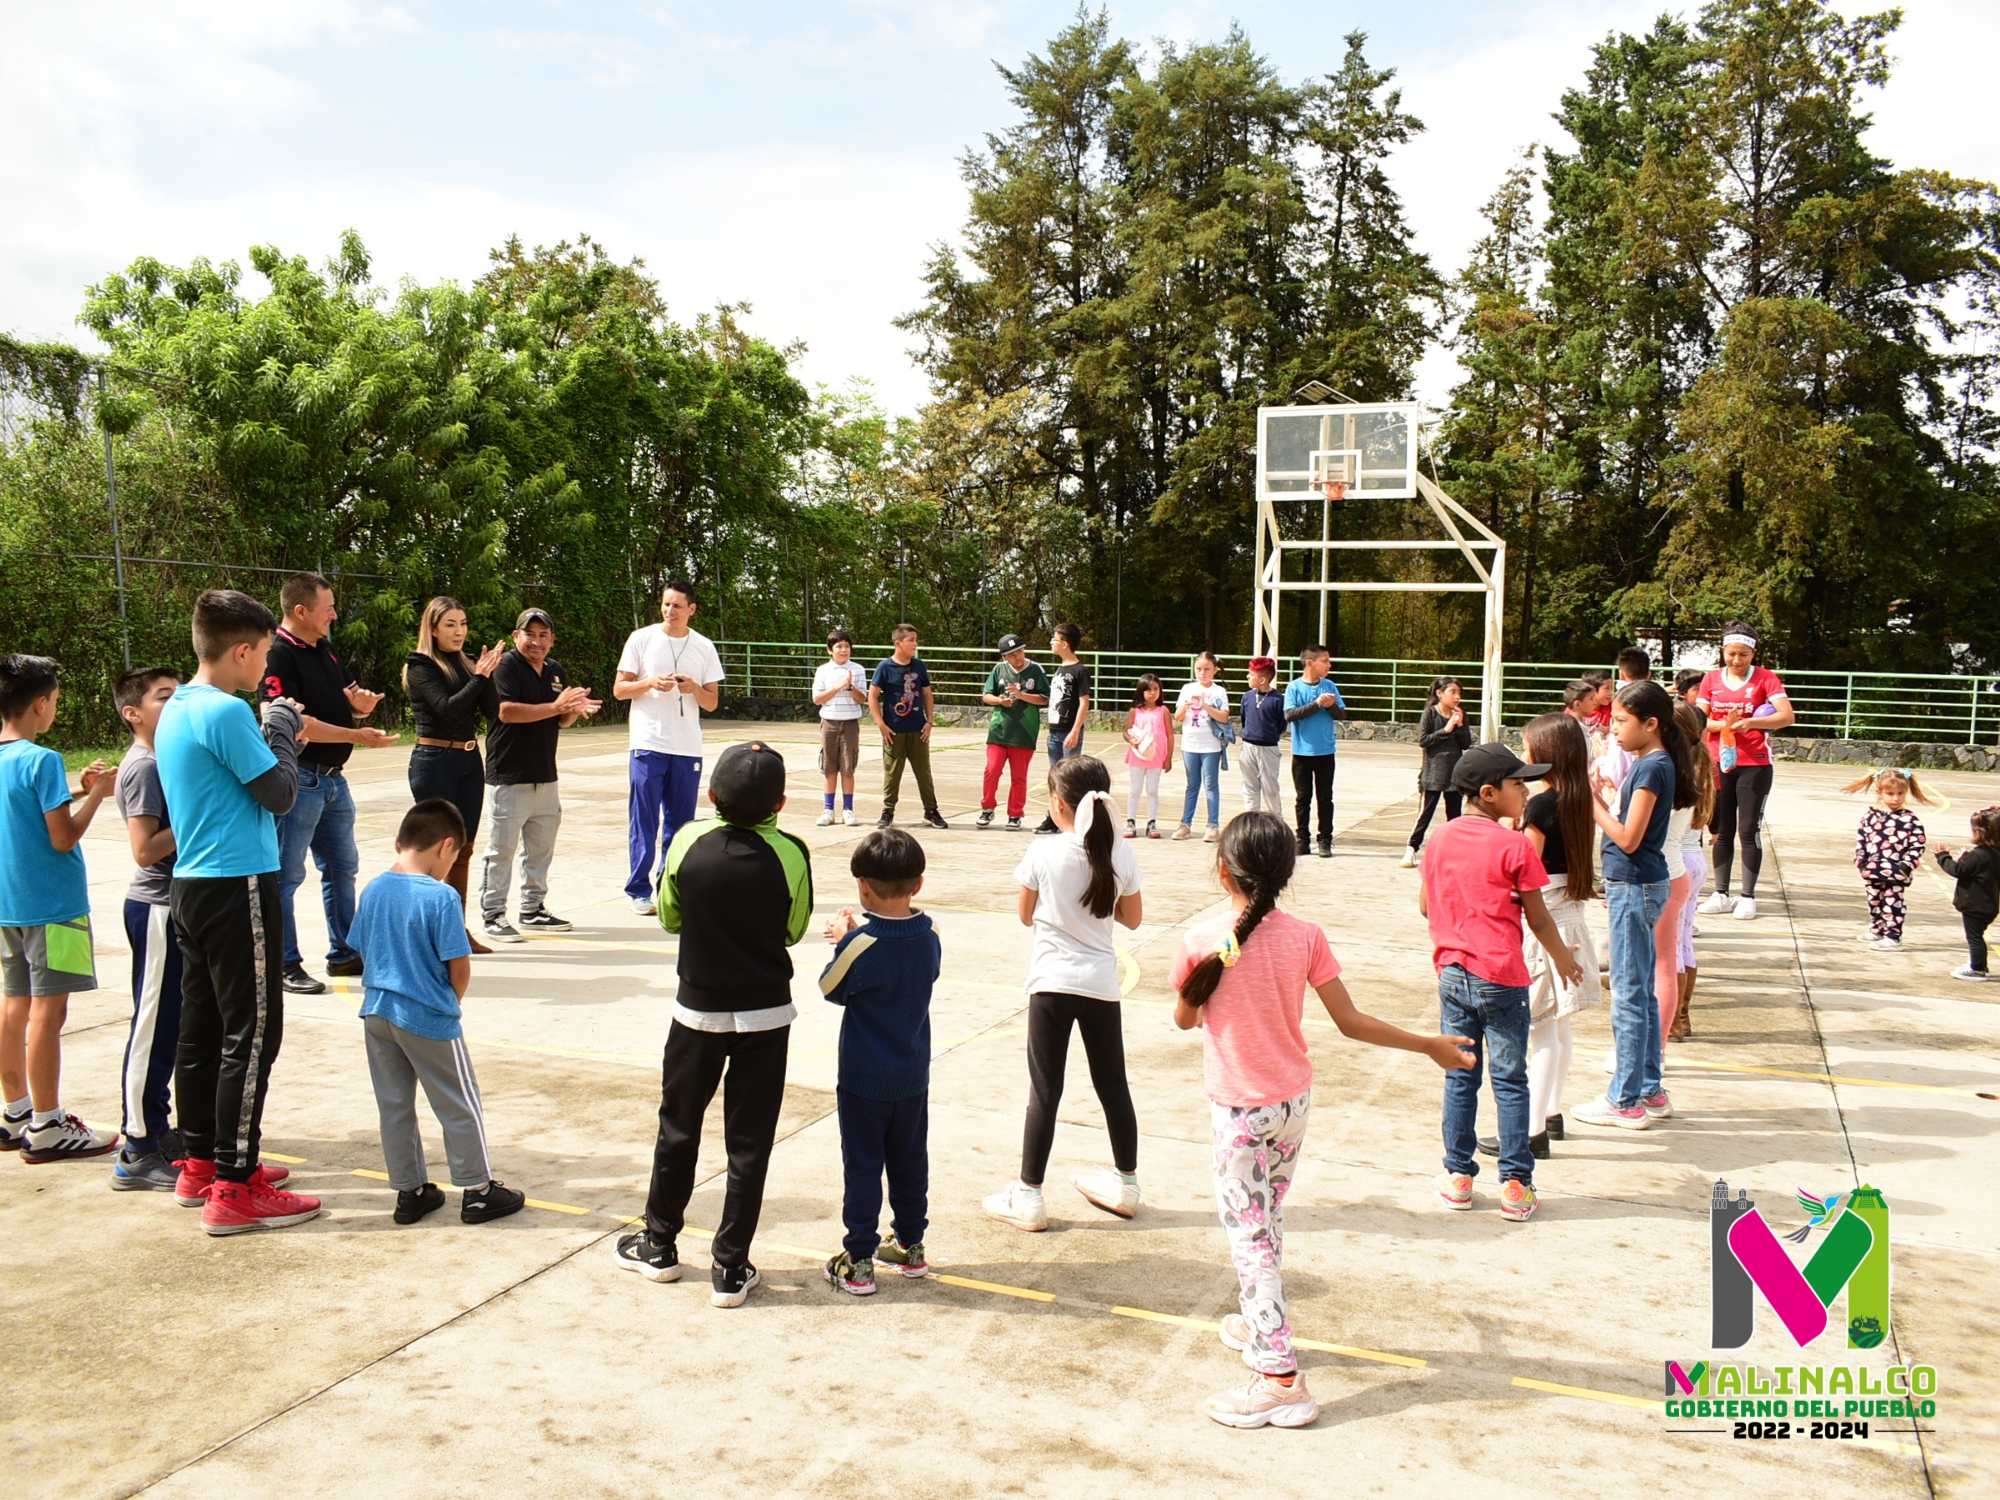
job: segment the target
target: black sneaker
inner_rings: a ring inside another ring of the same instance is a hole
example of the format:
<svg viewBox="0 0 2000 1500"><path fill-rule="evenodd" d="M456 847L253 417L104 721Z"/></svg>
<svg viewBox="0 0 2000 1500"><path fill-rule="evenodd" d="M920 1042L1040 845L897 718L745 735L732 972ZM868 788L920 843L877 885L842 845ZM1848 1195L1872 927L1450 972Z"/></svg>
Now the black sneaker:
<svg viewBox="0 0 2000 1500"><path fill-rule="evenodd" d="M162 1153L154 1152L131 1158L122 1150L114 1162L110 1185L115 1191L174 1191L178 1178L178 1171Z"/></svg>
<svg viewBox="0 0 2000 1500"><path fill-rule="evenodd" d="M1056 834L1060 831L1051 816L1046 816L1034 831L1038 835Z"/></svg>
<svg viewBox="0 0 2000 1500"><path fill-rule="evenodd" d="M524 1193L509 1188L497 1179L492 1179L482 1188L465 1190L462 1196L461 1221L468 1224L480 1224L507 1217L520 1211L526 1202Z"/></svg>
<svg viewBox="0 0 2000 1500"><path fill-rule="evenodd" d="M885 809L880 815L875 825L878 829L892 827L894 822L894 811Z"/></svg>
<svg viewBox="0 0 2000 1500"><path fill-rule="evenodd" d="M1323 837L1318 841L1317 852L1318 857L1328 859L1334 856L1333 842L1331 838Z"/></svg>
<svg viewBox="0 0 2000 1500"><path fill-rule="evenodd" d="M483 932L488 939L495 942L516 943L523 941L521 933L505 919L504 915L487 918L483 921Z"/></svg>
<svg viewBox="0 0 2000 1500"><path fill-rule="evenodd" d="M624 1235L617 1240L615 1254L620 1267L637 1273L649 1280L662 1283L678 1281L682 1275L675 1244L670 1241L656 1239L649 1230L642 1229L636 1232Z"/></svg>
<svg viewBox="0 0 2000 1500"><path fill-rule="evenodd" d="M1551 1133L1546 1129L1542 1133L1532 1136L1529 1141L1531 1156L1535 1159L1548 1159L1550 1155L1549 1141ZM1479 1137L1478 1142L1478 1150L1480 1154L1497 1158L1500 1150L1500 1143L1497 1137Z"/></svg>
<svg viewBox="0 0 2000 1500"><path fill-rule="evenodd" d="M1022 819L1019 817L1008 817L1006 826L1008 831L1015 832L1022 831Z"/></svg>
<svg viewBox="0 0 2000 1500"><path fill-rule="evenodd" d="M1309 855L1313 852L1311 840L1308 835L1300 834L1297 838L1297 854L1303 856Z"/></svg>
<svg viewBox="0 0 2000 1500"><path fill-rule="evenodd" d="M326 992L327 985L307 972L301 963L284 964L281 975L281 987L288 992L302 994L320 994Z"/></svg>
<svg viewBox="0 0 2000 1500"><path fill-rule="evenodd" d="M395 1223L403 1225L415 1224L429 1214L443 1207L446 1200L443 1191L434 1183L427 1182L419 1190L399 1190L393 1217Z"/></svg>
<svg viewBox="0 0 2000 1500"><path fill-rule="evenodd" d="M975 826L980 829L990 828L995 819L995 808L982 808L975 822Z"/></svg>
<svg viewBox="0 0 2000 1500"><path fill-rule="evenodd" d="M518 926L525 931L564 932L572 930L572 923L546 910L522 913L518 921Z"/></svg>
<svg viewBox="0 0 2000 1500"><path fill-rule="evenodd" d="M1545 1132L1550 1139L1555 1140L1565 1139L1564 1118L1560 1113L1547 1116L1545 1126Z"/></svg>
<svg viewBox="0 0 2000 1500"><path fill-rule="evenodd" d="M761 1279L757 1268L747 1263L742 1267L726 1268L720 1265L712 1266L711 1276L712 1282L711 1305L720 1308L733 1308L741 1306L747 1298L749 1292L759 1284Z"/></svg>
<svg viewBox="0 0 2000 1500"><path fill-rule="evenodd" d="M160 1154L177 1167L188 1157L184 1134L178 1128L169 1127L161 1131L158 1138Z"/></svg>
<svg viewBox="0 0 2000 1500"><path fill-rule="evenodd" d="M940 830L948 829L949 825L939 810L932 808L924 813L922 821L927 825Z"/></svg>
<svg viewBox="0 0 2000 1500"><path fill-rule="evenodd" d="M326 973L330 976L339 977L362 977L364 970L363 959L359 954L349 959L328 962L325 966Z"/></svg>

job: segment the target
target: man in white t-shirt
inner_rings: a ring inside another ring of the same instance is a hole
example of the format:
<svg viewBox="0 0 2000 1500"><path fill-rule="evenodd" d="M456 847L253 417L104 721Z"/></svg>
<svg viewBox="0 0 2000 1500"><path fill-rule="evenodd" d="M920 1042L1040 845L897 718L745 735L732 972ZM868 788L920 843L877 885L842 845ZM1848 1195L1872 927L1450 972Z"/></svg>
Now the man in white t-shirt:
<svg viewBox="0 0 2000 1500"><path fill-rule="evenodd" d="M629 815L630 876L626 888L635 912L651 915L655 910L655 863L680 827L694 819L702 765L701 711L715 711L724 674L714 643L689 627L698 605L691 584L674 579L663 592L662 624L643 627L629 635L619 662L613 693L630 704Z"/></svg>

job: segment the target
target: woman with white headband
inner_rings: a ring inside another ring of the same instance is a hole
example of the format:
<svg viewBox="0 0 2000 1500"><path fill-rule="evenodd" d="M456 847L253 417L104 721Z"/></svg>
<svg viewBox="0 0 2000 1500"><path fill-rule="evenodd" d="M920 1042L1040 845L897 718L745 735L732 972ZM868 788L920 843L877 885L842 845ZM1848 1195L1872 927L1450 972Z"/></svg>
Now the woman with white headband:
<svg viewBox="0 0 2000 1500"><path fill-rule="evenodd" d="M1718 769L1714 816L1709 826L1714 838L1713 858L1716 892L1698 908L1705 914L1730 913L1743 920L1756 917L1755 890L1762 863L1761 825L1774 774L1767 736L1792 725L1797 717L1782 682L1772 671L1755 663L1759 642L1750 625L1733 620L1722 627L1722 668L1707 673L1695 698L1696 706L1707 715L1706 742ZM1742 857L1741 896L1731 896L1734 858L1739 838Z"/></svg>
<svg viewBox="0 0 2000 1500"><path fill-rule="evenodd" d="M1094 756L1076 755L1058 762L1049 770L1049 808L1059 836L1034 841L1017 867L1020 921L1035 932L1025 987L1029 1000L1027 1047L1031 1093L1024 1129L1020 1179L982 1200L987 1215L1025 1231L1045 1230L1049 1220L1042 1182L1053 1145L1072 1025L1080 1032L1112 1147L1113 1169L1071 1179L1087 1202L1127 1220L1141 1203L1137 1174L1138 1125L1126 1074L1122 1031L1120 966L1113 944L1114 923L1136 930L1141 920L1140 872L1130 845L1118 836L1107 767Z"/></svg>

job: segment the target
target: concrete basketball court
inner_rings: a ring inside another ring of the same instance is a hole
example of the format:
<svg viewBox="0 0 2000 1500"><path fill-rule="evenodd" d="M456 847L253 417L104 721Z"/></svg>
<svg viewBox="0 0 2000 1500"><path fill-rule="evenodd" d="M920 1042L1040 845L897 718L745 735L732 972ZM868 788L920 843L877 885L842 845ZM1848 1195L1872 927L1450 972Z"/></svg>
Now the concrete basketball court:
<svg viewBox="0 0 2000 1500"><path fill-rule="evenodd" d="M799 948L790 1085L755 1257L766 1282L739 1311L710 1308L704 1240L683 1240L688 1280L654 1286L615 1267L611 1240L644 1201L675 942L625 902L623 731L565 734L563 828L549 904L577 927L477 960L466 1012L498 1172L537 1205L495 1226L465 1227L452 1206L413 1229L393 1226L351 981L323 997L290 997L265 1146L328 1211L301 1229L215 1241L167 1195L110 1193L107 1161L42 1167L0 1160L0 1216L12 1254L1 1288L0 1467L17 1497L630 1493L710 1496L1387 1494L1585 1496L1727 1483L1830 1495L1988 1495L2000 1490L2000 1213L1982 1188L2000 1113L2000 991L1950 981L1965 952L1942 876L1919 880L1907 952L1880 956L1850 941L1866 914L1850 860L1859 804L1838 795L1841 767L1780 766L1758 922L1705 918L1692 1041L1667 1052L1677 1120L1639 1136L1575 1126L1537 1171L1543 1206L1526 1226L1499 1218L1490 1159L1469 1215L1438 1205L1440 1072L1424 1058L1361 1047L1311 1019L1317 1110L1287 1217L1287 1284L1320 1419L1307 1430L1232 1432L1204 1418L1202 1398L1247 1374L1212 1331L1236 1289L1211 1197L1199 1037L1171 1027L1166 974L1183 926L1218 903L1206 845L1142 842L1147 925L1127 936L1127 1032L1146 1204L1130 1224L1096 1212L1067 1183L1109 1155L1078 1047L1049 1178L1050 1232L1028 1236L983 1218L978 1200L1016 1172L1026 1088L1021 982L1028 946L1009 873L1030 835L974 831L981 733L941 729L934 752L949 832L922 830L946 974L935 995L930 1248L941 1274L852 1300L828 1288L819 1267L840 1241L834 1011L813 985L828 951L815 930ZM1874 1422L1867 1442L1737 1442L1722 1424L1661 1417L1662 1360L1707 1357L1710 1186L1744 1186L1782 1229L1804 1221L1790 1195L1875 1183L1895 1214L1895 1326L1884 1348L1850 1356L1833 1333L1801 1355L1766 1310L1742 1361L1935 1365L1939 1415L1921 1424ZM1395 866L1415 804L1414 748L1350 743L1340 758L1338 858L1304 861L1287 906L1325 925L1360 1006L1417 1030L1436 1026L1435 990L1413 873ZM130 859L109 809L87 840L103 988L71 1003L65 1100L94 1122L113 1124L130 980L119 912ZM820 921L854 897L846 855L878 807L878 761L862 766L863 829L821 828L809 727L713 723L709 747L766 733L794 766L784 824L812 846ZM386 865L406 793L402 748L354 756L365 878ZM1603 1006L1581 1017L1569 1107L1602 1089L1608 1024ZM1940 774L1954 809L1926 820L1955 846L2000 781ZM690 1223L713 1225L721 1197L718 1100ZM315 875L299 895L309 968L325 953ZM425 1114L434 1174L444 1158Z"/></svg>

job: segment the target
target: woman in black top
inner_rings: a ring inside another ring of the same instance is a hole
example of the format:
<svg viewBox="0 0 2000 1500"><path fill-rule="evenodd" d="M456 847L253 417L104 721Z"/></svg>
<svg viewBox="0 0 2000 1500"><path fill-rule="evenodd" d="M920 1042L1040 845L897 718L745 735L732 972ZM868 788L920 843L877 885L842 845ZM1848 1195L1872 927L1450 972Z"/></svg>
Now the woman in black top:
<svg viewBox="0 0 2000 1500"><path fill-rule="evenodd" d="M1418 729L1418 743L1424 753L1419 785L1424 800L1400 865L1405 868L1415 867L1428 828L1441 798L1444 804L1446 821L1456 819L1462 812L1462 795L1452 788L1452 775L1463 752L1472 746L1472 733L1466 723L1461 684L1456 678L1442 675L1433 681Z"/></svg>
<svg viewBox="0 0 2000 1500"><path fill-rule="evenodd" d="M416 650L406 655L403 682L413 710L417 738L407 768L413 799L442 798L456 804L466 825L466 839L446 879L465 905L470 861L484 800L484 770L478 744L480 714L490 723L497 719L498 701L491 674L503 655L499 644L486 649L475 662L462 651L468 631L467 613L457 600L444 595L430 600L421 617ZM492 951L467 929L474 953Z"/></svg>

